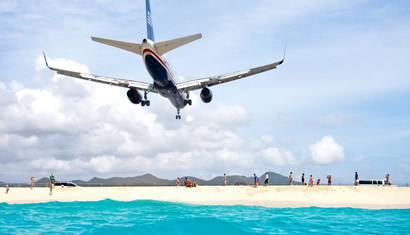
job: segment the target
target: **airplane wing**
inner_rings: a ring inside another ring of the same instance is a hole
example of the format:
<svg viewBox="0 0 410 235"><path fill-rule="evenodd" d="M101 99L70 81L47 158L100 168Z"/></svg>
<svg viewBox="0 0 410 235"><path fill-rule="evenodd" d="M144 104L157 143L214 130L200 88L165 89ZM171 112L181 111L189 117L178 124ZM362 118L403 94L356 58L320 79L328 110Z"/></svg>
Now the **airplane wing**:
<svg viewBox="0 0 410 235"><path fill-rule="evenodd" d="M194 80L178 83L176 86L178 90L190 91L224 83L243 78L260 73L270 70L275 69L279 65L283 63L284 59L274 63L262 66L249 69L231 73L210 77Z"/></svg>
<svg viewBox="0 0 410 235"><path fill-rule="evenodd" d="M46 65L49 69L56 71L59 74L66 75L64 76L69 76L81 79L100 83L117 86L127 88L131 88L143 91L158 93L159 92L155 89L153 84L143 82L113 78L90 74L83 73L72 71L57 68L51 67L48 64L45 53L44 54L43 52Z"/></svg>

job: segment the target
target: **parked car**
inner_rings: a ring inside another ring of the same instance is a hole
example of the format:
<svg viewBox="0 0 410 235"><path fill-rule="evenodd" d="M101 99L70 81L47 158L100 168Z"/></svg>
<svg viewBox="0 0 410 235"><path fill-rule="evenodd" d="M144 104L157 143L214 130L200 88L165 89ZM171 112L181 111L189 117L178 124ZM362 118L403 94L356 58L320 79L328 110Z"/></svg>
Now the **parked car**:
<svg viewBox="0 0 410 235"><path fill-rule="evenodd" d="M61 188L68 187L79 187L78 185L72 182L65 182L59 181L61 182L55 182L55 187L63 187Z"/></svg>
<svg viewBox="0 0 410 235"><path fill-rule="evenodd" d="M366 186L383 186L385 185L385 181L381 179L363 179L359 180L359 185Z"/></svg>

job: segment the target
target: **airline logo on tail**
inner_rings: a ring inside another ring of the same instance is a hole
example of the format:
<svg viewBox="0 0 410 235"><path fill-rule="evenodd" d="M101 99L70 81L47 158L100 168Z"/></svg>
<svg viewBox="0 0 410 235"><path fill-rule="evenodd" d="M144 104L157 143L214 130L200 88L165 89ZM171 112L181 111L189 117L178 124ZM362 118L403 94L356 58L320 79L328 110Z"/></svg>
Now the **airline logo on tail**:
<svg viewBox="0 0 410 235"><path fill-rule="evenodd" d="M147 38L153 41L155 41L154 39L154 35L153 24L151 15L150 2L149 0L146 0L146 12L147 30Z"/></svg>

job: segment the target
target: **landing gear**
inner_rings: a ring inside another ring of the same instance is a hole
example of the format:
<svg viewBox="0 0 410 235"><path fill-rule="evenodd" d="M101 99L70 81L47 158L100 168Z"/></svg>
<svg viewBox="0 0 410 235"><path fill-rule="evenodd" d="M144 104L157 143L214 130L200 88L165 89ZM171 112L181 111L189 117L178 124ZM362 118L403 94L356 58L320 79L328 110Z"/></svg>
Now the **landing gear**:
<svg viewBox="0 0 410 235"><path fill-rule="evenodd" d="M177 113L176 117L177 121L179 119L180 120L181 119L180 110L181 109L177 109Z"/></svg>
<svg viewBox="0 0 410 235"><path fill-rule="evenodd" d="M144 93L144 100L141 101L141 106L150 106L150 102L147 98L147 96L148 92L146 90Z"/></svg>
<svg viewBox="0 0 410 235"><path fill-rule="evenodd" d="M188 99L189 100L184 100L184 104L187 105L187 104L191 106L192 104L192 100Z"/></svg>
<svg viewBox="0 0 410 235"><path fill-rule="evenodd" d="M189 99L189 92L186 92L187 98L188 99L184 100L184 105L188 105L187 104L191 106L192 105L192 101L193 100Z"/></svg>

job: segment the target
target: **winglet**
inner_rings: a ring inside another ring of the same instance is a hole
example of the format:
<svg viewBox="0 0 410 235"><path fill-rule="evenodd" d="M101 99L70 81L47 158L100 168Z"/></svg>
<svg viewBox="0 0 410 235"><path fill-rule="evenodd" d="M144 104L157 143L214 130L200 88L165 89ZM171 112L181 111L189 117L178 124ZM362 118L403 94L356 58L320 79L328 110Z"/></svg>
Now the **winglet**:
<svg viewBox="0 0 410 235"><path fill-rule="evenodd" d="M50 69L51 69L49 65L48 64L46 56L44 51L43 50L43 54L45 61L46 66Z"/></svg>
<svg viewBox="0 0 410 235"><path fill-rule="evenodd" d="M284 62L286 54L287 45L285 45L284 54L283 53L283 58L280 62L281 65L283 62Z"/></svg>

